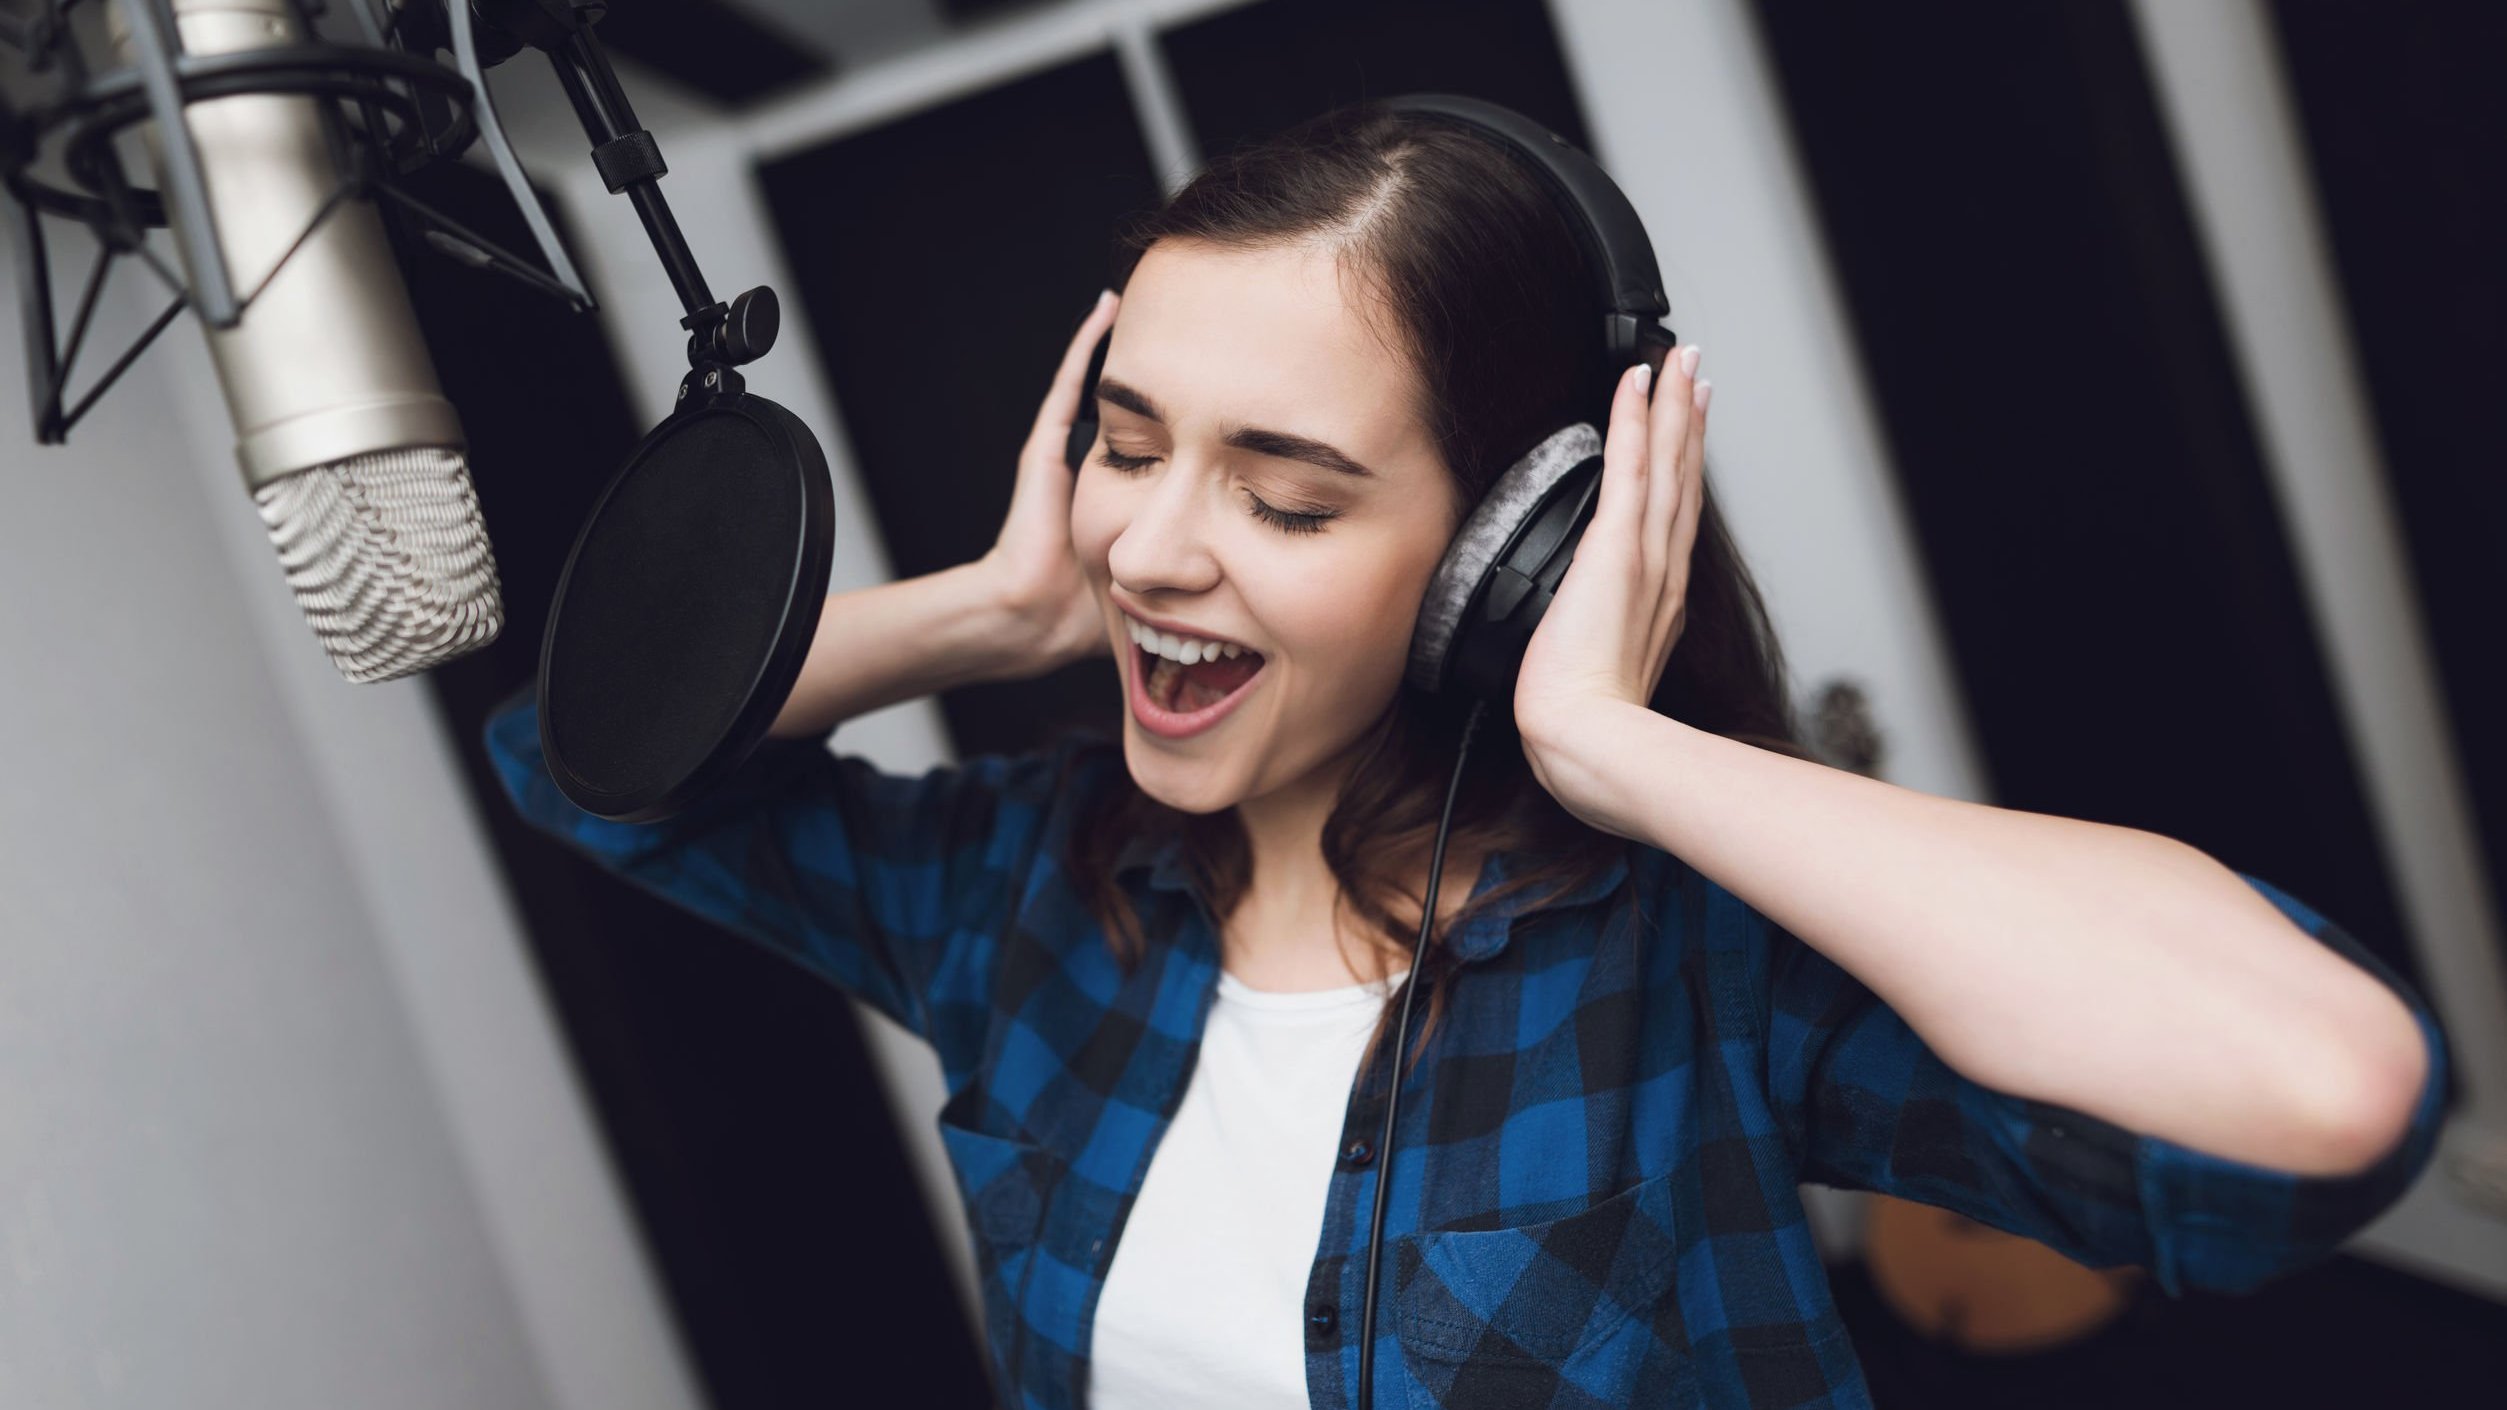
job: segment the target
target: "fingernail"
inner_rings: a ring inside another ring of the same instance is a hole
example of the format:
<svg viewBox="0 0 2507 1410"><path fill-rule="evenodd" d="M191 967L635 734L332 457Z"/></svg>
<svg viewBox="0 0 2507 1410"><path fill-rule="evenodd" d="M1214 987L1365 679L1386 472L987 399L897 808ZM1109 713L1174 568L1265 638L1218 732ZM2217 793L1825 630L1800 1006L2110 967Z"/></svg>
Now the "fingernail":
<svg viewBox="0 0 2507 1410"><path fill-rule="evenodd" d="M1696 383L1693 401L1695 409L1702 412L1706 409L1711 396L1712 381L1701 380Z"/></svg>
<svg viewBox="0 0 2507 1410"><path fill-rule="evenodd" d="M1649 395L1652 376L1652 370L1649 364L1639 363L1634 370L1634 383L1636 391L1641 397Z"/></svg>
<svg viewBox="0 0 2507 1410"><path fill-rule="evenodd" d="M1101 311L1115 300L1117 294L1110 287L1101 291L1096 304L1096 310Z"/></svg>
<svg viewBox="0 0 2507 1410"><path fill-rule="evenodd" d="M1694 377L1702 356L1702 350L1699 345L1691 344L1680 350L1683 376Z"/></svg>

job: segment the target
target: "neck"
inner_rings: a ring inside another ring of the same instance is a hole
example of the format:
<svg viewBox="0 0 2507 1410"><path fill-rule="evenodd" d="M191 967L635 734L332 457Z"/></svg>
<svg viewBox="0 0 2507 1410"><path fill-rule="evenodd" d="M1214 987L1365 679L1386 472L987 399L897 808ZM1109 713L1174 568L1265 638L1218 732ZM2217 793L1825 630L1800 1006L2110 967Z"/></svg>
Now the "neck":
<svg viewBox="0 0 2507 1410"><path fill-rule="evenodd" d="M1323 858L1320 840L1324 824L1338 800L1354 759L1344 754L1292 784L1237 804L1249 845L1252 867L1248 889L1222 927L1222 966L1255 987L1284 990L1315 989L1375 980L1408 967L1408 956L1379 955L1381 938L1356 928L1356 916L1335 914L1340 884ZM1484 858L1449 847L1436 901L1439 916L1449 916L1466 903L1475 888ZM1424 896L1429 859L1422 857L1409 884L1414 896ZM1408 911L1415 926L1416 901Z"/></svg>

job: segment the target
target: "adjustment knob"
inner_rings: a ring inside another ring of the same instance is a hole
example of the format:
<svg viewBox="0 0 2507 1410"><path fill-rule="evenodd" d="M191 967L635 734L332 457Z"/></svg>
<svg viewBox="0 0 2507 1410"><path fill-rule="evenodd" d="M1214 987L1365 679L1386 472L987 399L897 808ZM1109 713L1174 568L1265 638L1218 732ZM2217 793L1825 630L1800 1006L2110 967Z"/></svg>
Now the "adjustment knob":
<svg viewBox="0 0 2507 1410"><path fill-rule="evenodd" d="M780 323L779 300L771 287L759 286L735 296L717 333L720 349L726 359L736 365L749 363L765 355L772 347L778 335Z"/></svg>

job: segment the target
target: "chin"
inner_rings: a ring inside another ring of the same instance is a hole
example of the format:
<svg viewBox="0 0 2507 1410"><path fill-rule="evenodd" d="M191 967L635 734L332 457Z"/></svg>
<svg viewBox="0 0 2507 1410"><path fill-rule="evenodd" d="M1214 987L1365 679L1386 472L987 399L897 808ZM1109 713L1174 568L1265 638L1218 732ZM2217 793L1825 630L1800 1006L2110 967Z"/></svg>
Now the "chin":
<svg viewBox="0 0 2507 1410"><path fill-rule="evenodd" d="M1125 737L1127 769L1135 785L1156 801L1175 810L1198 815L1216 813L1234 805L1240 796L1221 775L1214 762L1185 760L1160 752L1156 743L1135 744L1138 725L1127 721Z"/></svg>

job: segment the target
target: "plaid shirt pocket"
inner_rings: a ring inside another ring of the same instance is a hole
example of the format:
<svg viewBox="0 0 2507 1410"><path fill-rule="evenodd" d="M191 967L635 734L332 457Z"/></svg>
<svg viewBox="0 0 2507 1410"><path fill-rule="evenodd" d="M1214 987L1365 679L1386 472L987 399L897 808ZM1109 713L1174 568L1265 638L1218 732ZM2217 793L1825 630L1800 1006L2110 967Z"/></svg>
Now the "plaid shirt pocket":
<svg viewBox="0 0 2507 1410"><path fill-rule="evenodd" d="M1581 1211L1551 1220L1510 1227L1436 1230L1402 1238L1392 1247L1396 1278L1395 1331L1411 1369L1413 1410L1435 1410L1462 1403L1541 1407L1696 1404L1699 1395L1675 1288L1678 1256L1669 1174L1648 1179Z"/></svg>

